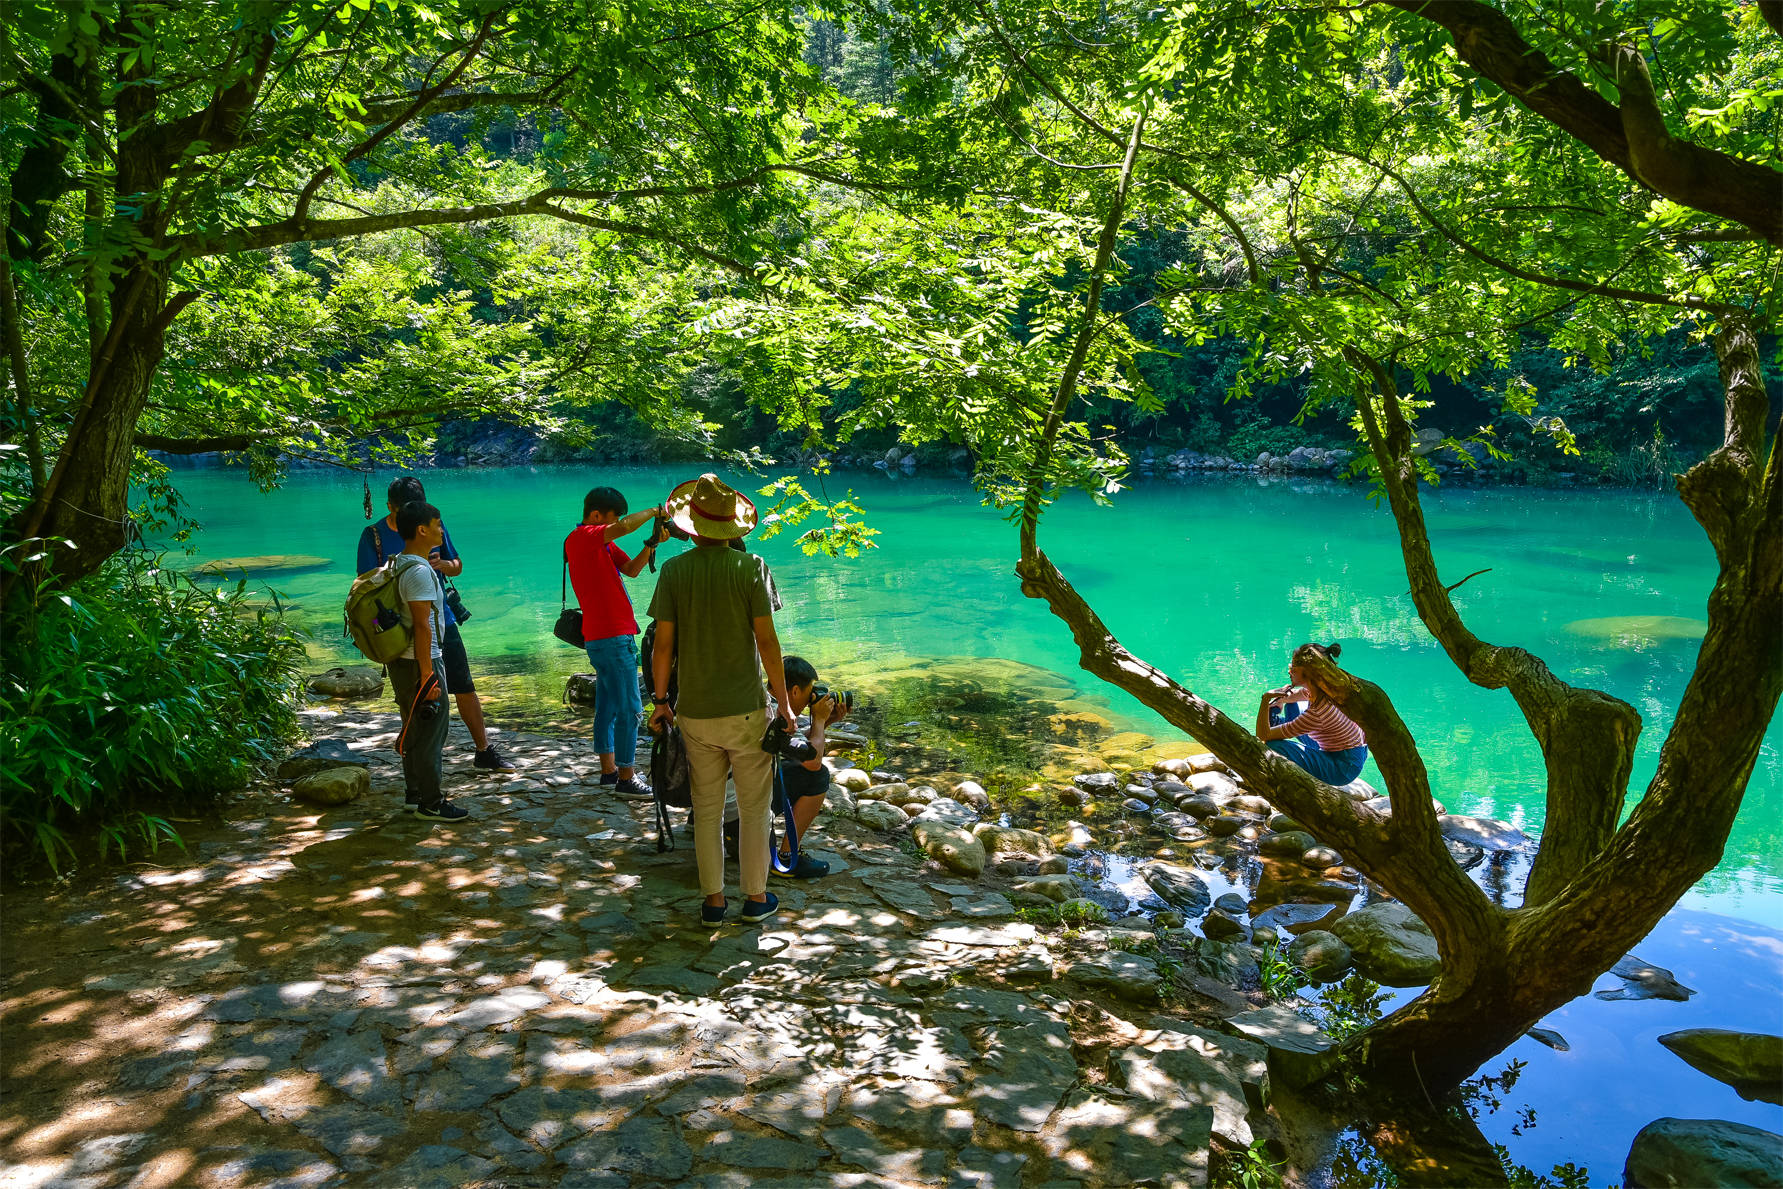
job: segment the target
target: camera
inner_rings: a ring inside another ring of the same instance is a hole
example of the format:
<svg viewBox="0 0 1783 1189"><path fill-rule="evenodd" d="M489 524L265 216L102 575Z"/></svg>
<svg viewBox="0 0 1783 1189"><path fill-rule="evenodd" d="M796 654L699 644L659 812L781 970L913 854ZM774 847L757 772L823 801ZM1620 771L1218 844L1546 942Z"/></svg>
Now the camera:
<svg viewBox="0 0 1783 1189"><path fill-rule="evenodd" d="M810 701L815 702L827 697L834 697L839 710L846 712L853 710L855 703L855 692L847 689L832 689L822 684L814 684L811 690Z"/></svg>
<svg viewBox="0 0 1783 1189"><path fill-rule="evenodd" d="M801 763L816 758L816 749L805 736L792 733L778 713L772 713L761 743L762 750L783 759Z"/></svg>
<svg viewBox="0 0 1783 1189"><path fill-rule="evenodd" d="M444 596L446 604L450 609L456 623L463 624L471 617L471 613L466 609L461 596L455 585L448 581L444 583Z"/></svg>

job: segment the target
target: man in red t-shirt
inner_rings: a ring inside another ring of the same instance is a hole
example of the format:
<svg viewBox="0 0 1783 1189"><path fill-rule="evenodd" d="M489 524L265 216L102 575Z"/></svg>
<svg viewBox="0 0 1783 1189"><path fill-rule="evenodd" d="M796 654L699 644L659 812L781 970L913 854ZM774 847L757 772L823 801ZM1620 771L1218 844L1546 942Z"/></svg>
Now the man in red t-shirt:
<svg viewBox="0 0 1783 1189"><path fill-rule="evenodd" d="M626 795L649 796L651 790L636 778L634 766L641 701L636 637L639 630L621 576L636 577L656 546L648 542L633 558L613 543L662 515L662 509L655 507L628 515L626 498L612 487L598 487L585 495L583 520L564 541L565 560L582 613L584 645L597 677L593 740L601 762L600 783Z"/></svg>

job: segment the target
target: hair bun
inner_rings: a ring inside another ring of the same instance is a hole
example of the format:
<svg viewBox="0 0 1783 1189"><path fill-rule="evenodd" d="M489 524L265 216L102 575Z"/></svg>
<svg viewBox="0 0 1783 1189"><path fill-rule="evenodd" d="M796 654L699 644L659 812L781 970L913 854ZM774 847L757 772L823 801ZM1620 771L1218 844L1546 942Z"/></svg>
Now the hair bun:
<svg viewBox="0 0 1783 1189"><path fill-rule="evenodd" d="M1334 642L1325 646L1325 650L1332 659L1338 658L1341 653L1341 644Z"/></svg>

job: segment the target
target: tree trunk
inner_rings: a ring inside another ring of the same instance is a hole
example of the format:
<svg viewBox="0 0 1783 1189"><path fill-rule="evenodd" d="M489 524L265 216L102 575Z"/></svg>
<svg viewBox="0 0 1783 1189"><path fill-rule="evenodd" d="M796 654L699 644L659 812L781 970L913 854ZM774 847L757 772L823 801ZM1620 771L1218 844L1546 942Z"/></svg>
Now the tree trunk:
<svg viewBox="0 0 1783 1189"><path fill-rule="evenodd" d="M94 362L91 397L69 427L45 491L41 519L33 533L27 522L15 527L52 542L47 569L58 579L68 581L92 574L131 540L134 531L128 516L128 485L134 453L134 427L144 411L155 373L163 356L167 318L167 276L163 268L138 263L112 286L110 348Z"/></svg>

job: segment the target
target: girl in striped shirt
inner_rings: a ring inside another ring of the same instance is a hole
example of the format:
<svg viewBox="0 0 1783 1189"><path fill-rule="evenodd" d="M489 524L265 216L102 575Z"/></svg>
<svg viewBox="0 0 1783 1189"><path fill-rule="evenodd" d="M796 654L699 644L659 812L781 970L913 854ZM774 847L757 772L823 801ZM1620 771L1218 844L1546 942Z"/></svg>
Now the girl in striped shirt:
<svg viewBox="0 0 1783 1189"><path fill-rule="evenodd" d="M1345 716L1324 690L1311 680L1299 663L1290 663L1290 685L1263 693L1255 732L1266 745L1318 779L1333 786L1347 785L1358 777L1368 757L1365 734L1355 722ZM1341 645L1334 643L1327 645L1308 644L1303 646L1335 661L1341 653Z"/></svg>

